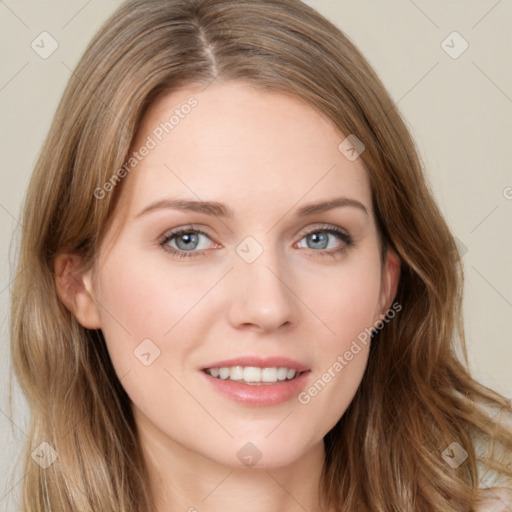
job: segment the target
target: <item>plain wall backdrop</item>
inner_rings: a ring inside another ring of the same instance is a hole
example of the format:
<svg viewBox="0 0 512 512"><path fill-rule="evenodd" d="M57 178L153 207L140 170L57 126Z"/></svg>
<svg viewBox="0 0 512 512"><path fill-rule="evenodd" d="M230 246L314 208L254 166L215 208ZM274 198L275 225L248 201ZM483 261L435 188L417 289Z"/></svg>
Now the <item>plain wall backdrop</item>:
<svg viewBox="0 0 512 512"><path fill-rule="evenodd" d="M415 138L433 191L462 251L466 277L464 308L469 359L475 377L508 397L512 397L512 235L512 60L512 2L504 0L350 0L311 0L307 1L344 31L368 59L386 86ZM8 409L9 355L9 301L16 244L10 242L14 231L20 230L21 207L32 169L67 81L93 34L121 2L117 0L65 0L58 1L0 0L0 42L3 63L0 67L1 159L0 182L0 340L3 356L0 360L1 399L0 404L0 511L13 511L23 474L13 471L15 459L20 450L29 417L25 400L15 385L13 416Z"/></svg>

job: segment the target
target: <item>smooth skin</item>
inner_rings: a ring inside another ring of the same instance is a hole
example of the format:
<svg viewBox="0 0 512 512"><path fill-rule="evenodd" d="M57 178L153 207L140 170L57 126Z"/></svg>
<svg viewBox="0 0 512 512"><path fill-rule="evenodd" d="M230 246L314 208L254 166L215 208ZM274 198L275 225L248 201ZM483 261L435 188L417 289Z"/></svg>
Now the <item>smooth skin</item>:
<svg viewBox="0 0 512 512"><path fill-rule="evenodd" d="M62 253L56 261L57 286L62 300L85 328L102 330L116 371L131 400L144 452L150 469L159 511L177 510L267 512L319 511L318 489L324 457L323 437L343 415L361 382L368 358L368 344L306 405L296 398L268 407L247 406L218 393L200 371L212 362L244 355L285 356L307 364L311 370L305 390L321 377L350 346L360 333L376 324L392 305L399 279L400 261L391 249L382 263L368 175L360 158L350 162L338 148L345 137L326 118L302 100L288 94L262 91L242 82L224 82L206 87L189 87L160 98L144 117L132 149L137 151L172 114L193 95L198 104L138 164L123 181L121 197L93 268L78 272L79 258ZM232 219L163 207L140 213L156 201L171 198L221 202L233 211ZM365 208L348 205L300 218L295 212L304 205L339 197L360 202ZM161 354L147 367L133 353L145 338L159 348ZM249 264L236 250L248 236L257 241L263 252ZM250 441L262 455L256 465L248 468L236 455ZM161 243L173 229L192 227L206 232L194 239L178 237ZM349 234L354 244L320 229L328 226ZM168 251L196 253L182 259Z"/></svg>

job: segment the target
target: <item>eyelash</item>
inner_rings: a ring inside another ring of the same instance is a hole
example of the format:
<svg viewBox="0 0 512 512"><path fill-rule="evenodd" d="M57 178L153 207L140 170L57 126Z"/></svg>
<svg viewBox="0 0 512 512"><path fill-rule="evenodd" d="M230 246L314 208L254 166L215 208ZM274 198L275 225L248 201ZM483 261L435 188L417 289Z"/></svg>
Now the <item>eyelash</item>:
<svg viewBox="0 0 512 512"><path fill-rule="evenodd" d="M334 250L327 250L317 251L310 249L315 255L322 256L329 256L334 257L344 252L350 247L354 245L354 242L351 236L343 230L328 225L324 225L312 229L303 234L300 240L311 234L320 232L334 235L344 242L344 244L341 248ZM174 230L163 237L159 244L165 251L180 258L193 257L201 255L205 255L206 250L200 251L189 251L177 250L166 245L171 241L171 240L184 234L199 234L210 238L207 233L199 229L191 227Z"/></svg>

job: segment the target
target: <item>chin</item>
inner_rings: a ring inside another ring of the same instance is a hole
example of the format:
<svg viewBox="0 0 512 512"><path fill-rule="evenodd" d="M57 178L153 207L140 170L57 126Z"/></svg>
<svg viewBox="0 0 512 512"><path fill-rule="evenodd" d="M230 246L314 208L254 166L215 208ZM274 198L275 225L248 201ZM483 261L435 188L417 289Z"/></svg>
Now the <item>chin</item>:
<svg viewBox="0 0 512 512"><path fill-rule="evenodd" d="M316 445L316 443L308 443L303 439L290 439L290 436L277 436L273 439L269 439L275 434L268 435L266 431L259 436L250 437L245 435L243 439L230 440L227 444L226 450L221 453L216 453L212 458L219 463L231 467L239 469L269 469L285 467L295 463ZM323 446L323 441L321 438L319 442Z"/></svg>

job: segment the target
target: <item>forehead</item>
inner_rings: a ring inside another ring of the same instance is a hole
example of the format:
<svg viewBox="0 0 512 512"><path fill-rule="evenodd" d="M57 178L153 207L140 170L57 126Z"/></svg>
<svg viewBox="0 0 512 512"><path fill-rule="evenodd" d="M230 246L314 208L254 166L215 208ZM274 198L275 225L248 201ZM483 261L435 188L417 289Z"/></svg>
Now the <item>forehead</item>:
<svg viewBox="0 0 512 512"><path fill-rule="evenodd" d="M263 91L238 81L208 86L204 91L197 87L184 88L162 97L149 109L140 126L130 153L137 152L138 156L127 180L121 200L133 215L150 202L165 196L221 201L229 205L231 209L243 215L245 210L257 208L269 212L280 211L295 204L327 199L341 194L362 201L371 211L371 193L368 175L360 158L350 162L338 148L345 138L326 117L300 98L289 94Z"/></svg>

